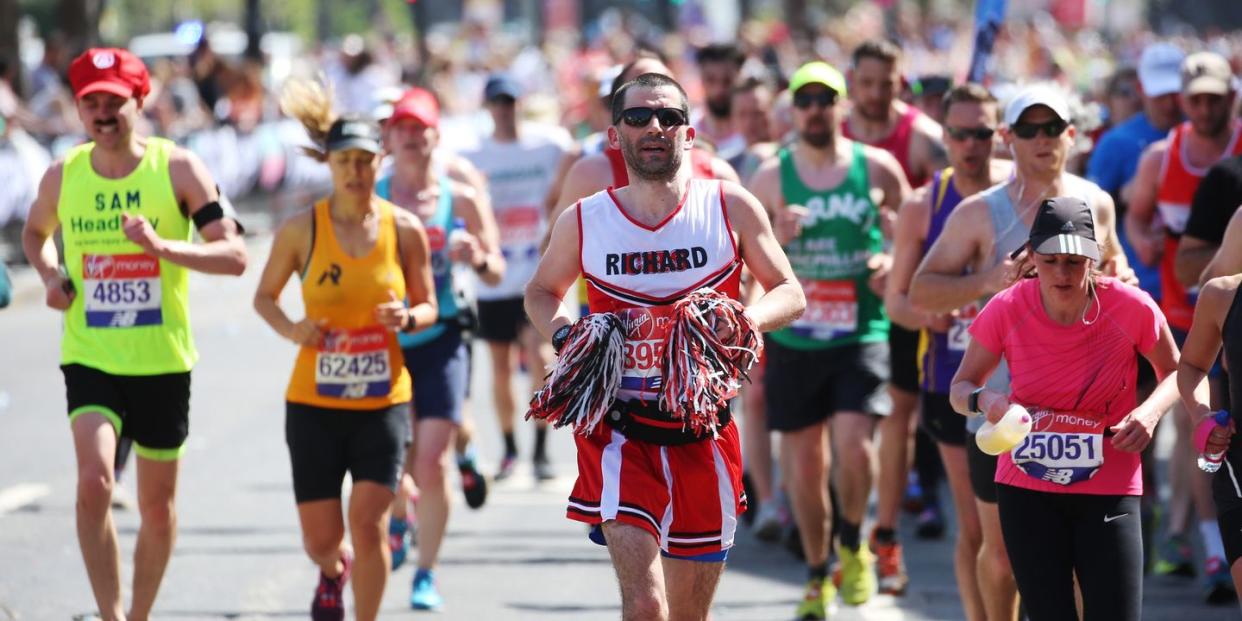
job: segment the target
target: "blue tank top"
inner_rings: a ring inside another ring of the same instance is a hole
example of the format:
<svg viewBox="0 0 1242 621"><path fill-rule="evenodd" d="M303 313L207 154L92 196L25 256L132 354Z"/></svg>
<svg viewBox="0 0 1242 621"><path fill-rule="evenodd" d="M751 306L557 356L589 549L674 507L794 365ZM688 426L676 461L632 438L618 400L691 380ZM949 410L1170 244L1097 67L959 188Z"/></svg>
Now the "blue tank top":
<svg viewBox="0 0 1242 621"><path fill-rule="evenodd" d="M430 258L438 307L438 322L432 326L416 333L398 333L401 348L406 349L421 346L434 340L444 333L447 322L455 319L459 313L453 281L453 266L449 256L449 238L454 229L458 227L453 215L452 192L451 183L448 177L440 176L440 193L435 212L423 222L429 244ZM382 198L391 201L391 175L380 180L376 186L376 194Z"/></svg>
<svg viewBox="0 0 1242 621"><path fill-rule="evenodd" d="M920 332L919 353L919 366L921 386L925 392L944 394L949 392L952 378L960 364L968 338L967 328L977 313L977 305L973 304L959 310L959 316L948 332L933 332L925 328ZM924 257L943 231L948 217L963 199L952 180L953 170L948 168L935 173L930 187L933 194L933 199L927 236L922 246Z"/></svg>

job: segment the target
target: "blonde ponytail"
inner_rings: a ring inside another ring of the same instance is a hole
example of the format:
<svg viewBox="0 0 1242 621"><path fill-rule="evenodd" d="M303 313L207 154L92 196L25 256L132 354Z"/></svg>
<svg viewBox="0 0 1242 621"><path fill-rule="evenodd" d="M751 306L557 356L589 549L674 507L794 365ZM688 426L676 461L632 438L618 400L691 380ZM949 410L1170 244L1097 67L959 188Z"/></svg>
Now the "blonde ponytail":
<svg viewBox="0 0 1242 621"><path fill-rule="evenodd" d="M330 128L337 118L333 108L333 93L331 87L320 80L310 80L298 78L290 78L283 86L280 101L281 108L288 115L300 121L303 125L314 146L301 148L305 154L319 162L327 161L326 141Z"/></svg>

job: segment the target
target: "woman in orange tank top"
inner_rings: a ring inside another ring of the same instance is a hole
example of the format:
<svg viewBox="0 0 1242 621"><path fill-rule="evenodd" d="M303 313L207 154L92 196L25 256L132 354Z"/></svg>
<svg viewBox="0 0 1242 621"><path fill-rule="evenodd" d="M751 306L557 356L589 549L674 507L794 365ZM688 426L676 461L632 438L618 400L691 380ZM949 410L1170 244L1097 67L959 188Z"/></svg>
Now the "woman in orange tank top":
<svg viewBox="0 0 1242 621"><path fill-rule="evenodd" d="M345 618L343 586L352 572L356 619L376 619L391 565L386 538L388 515L409 439L411 384L396 336L398 330L418 331L435 323L437 315L426 233L417 217L375 196L373 191L382 156L379 129L367 120L334 117L330 94L317 83L292 82L285 87L281 106L304 124L315 146L305 151L330 167L334 186L330 195L280 226L255 297L255 310L281 335L300 346L286 395L286 440L290 450L295 494L307 554L321 569L311 608L312 619L325 621ZM301 276L305 319L292 321L277 303L281 292L294 272ZM352 551L344 540L341 488L346 471L354 480L349 505Z"/></svg>

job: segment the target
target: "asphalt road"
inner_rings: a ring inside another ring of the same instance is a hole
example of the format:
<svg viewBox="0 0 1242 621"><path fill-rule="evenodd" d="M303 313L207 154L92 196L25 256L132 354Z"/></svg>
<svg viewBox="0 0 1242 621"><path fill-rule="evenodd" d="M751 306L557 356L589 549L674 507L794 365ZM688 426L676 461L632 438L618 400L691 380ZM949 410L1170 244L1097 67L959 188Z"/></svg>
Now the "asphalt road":
<svg viewBox="0 0 1242 621"><path fill-rule="evenodd" d="M267 246L261 237L251 243L251 267L241 279L195 276L192 280L193 323L202 357L193 377L192 428L179 489L179 540L155 609L156 618L176 620L306 618L317 571L302 553L283 433L283 393L296 349L273 333L251 309L251 299ZM62 377L57 368L60 317L42 305L42 291L32 274L18 270L15 305L0 312L0 514L0 619L63 620L89 614L94 608L75 538L73 456L66 420ZM457 498L438 575L447 605L440 619L614 619L619 617L619 600L606 550L587 541L583 527L563 518L564 499L575 474L573 446L567 433L554 433L549 446L561 479L537 486L524 463L518 477L496 486L485 508L472 512ZM782 548L762 545L743 530L716 598L713 619L768 620L789 618L801 593L803 570ZM841 607L834 619L962 619L951 568L951 541L917 542L906 524L907 559L914 582L905 598L877 597L860 608ZM1242 618L1236 607L1210 608L1200 603L1197 586L1186 580L1151 578L1146 585L1145 619L1188 621ZM489 473L502 450L491 407L486 362L476 357L472 410L479 429L478 449ZM407 566L394 573L385 596L384 618L416 618L406 604L412 570ZM127 580L137 525L136 510L116 513ZM287 309L299 306L295 285L286 290ZM531 445L528 425L518 439L524 450ZM132 493L135 484L130 474L122 483Z"/></svg>

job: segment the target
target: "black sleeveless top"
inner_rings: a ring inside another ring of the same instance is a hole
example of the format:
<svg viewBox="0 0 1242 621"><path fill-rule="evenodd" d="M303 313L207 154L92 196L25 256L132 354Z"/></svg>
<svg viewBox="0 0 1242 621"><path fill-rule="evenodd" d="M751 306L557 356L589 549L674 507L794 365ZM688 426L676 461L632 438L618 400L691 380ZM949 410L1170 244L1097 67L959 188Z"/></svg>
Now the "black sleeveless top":
<svg viewBox="0 0 1242 621"><path fill-rule="evenodd" d="M1229 402L1224 406L1231 411L1237 428L1242 429L1242 413L1237 408L1242 405L1242 295L1236 290L1229 310L1222 325L1222 356L1231 376L1228 385L1228 396ZM1240 434L1235 436L1235 440L1239 438Z"/></svg>

